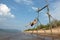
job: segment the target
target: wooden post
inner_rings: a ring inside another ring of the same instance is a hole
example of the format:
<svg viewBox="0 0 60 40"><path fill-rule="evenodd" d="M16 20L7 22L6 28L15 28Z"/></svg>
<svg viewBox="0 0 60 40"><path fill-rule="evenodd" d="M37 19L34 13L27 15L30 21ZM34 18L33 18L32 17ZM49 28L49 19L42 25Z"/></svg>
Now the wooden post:
<svg viewBox="0 0 60 40"><path fill-rule="evenodd" d="M47 5L47 14L49 19L50 29L52 35L52 28L51 21L51 17L49 13L49 7Z"/></svg>

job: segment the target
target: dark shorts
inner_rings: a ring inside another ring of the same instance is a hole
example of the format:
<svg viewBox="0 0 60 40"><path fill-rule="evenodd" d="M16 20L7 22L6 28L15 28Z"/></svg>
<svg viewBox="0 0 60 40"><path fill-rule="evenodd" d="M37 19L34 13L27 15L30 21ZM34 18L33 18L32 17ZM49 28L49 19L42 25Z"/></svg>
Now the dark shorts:
<svg viewBox="0 0 60 40"><path fill-rule="evenodd" d="M31 26L35 25L33 24L32 22Z"/></svg>

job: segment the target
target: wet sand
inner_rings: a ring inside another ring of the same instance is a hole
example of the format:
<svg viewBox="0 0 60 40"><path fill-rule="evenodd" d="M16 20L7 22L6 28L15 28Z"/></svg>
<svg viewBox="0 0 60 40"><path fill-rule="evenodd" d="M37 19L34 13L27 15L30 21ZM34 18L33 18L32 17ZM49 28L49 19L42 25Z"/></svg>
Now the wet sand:
<svg viewBox="0 0 60 40"><path fill-rule="evenodd" d="M21 32L17 32L19 33L3 33L2 36L0 32L1 37L0 35L0 40L60 40L60 38L55 38L42 36L38 35L38 37L36 34L32 34Z"/></svg>
<svg viewBox="0 0 60 40"><path fill-rule="evenodd" d="M5 33L4 35L4 33L0 36L0 40L41 40L36 37L34 37L30 34L25 33L21 32L17 33Z"/></svg>
<svg viewBox="0 0 60 40"><path fill-rule="evenodd" d="M60 40L60 27L58 28L56 28L52 29L52 34L50 30L40 30L36 31L38 30L28 31L24 31L27 33L28 33L35 35L33 34L38 35L39 38L43 37L42 38L45 40ZM46 39L44 39L44 38L45 38Z"/></svg>

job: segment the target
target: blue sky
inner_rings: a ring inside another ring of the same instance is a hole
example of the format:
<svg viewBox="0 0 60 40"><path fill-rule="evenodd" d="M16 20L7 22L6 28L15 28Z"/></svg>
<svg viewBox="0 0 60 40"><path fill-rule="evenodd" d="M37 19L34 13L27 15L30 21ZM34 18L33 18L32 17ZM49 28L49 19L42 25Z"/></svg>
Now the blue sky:
<svg viewBox="0 0 60 40"><path fill-rule="evenodd" d="M37 14L36 9L38 8L42 8L43 6L47 4L44 0L0 0L0 10L1 8L0 13L0 28L7 29L14 29L23 30L27 28L25 27L25 26L32 21L37 17ZM60 11L60 0L47 0L49 1L50 13L53 17L59 20L60 20L60 14L59 16L60 12L59 9ZM48 18L46 14L44 13L46 13L46 9L44 9L44 10L40 12L40 17L39 17L42 24L47 24L48 22ZM30 27L26 27L28 28L30 28Z"/></svg>

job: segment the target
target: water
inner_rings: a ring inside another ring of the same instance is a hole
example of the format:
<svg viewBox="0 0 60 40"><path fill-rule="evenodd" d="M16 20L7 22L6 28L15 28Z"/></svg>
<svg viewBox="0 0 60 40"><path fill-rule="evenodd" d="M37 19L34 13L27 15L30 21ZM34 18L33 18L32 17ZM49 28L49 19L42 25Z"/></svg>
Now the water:
<svg viewBox="0 0 60 40"><path fill-rule="evenodd" d="M60 38L47 37L38 35L38 36L34 34L33 35L22 32L15 32L17 33L13 32L15 33L10 32L12 33L8 32L0 32L0 40L60 40Z"/></svg>

